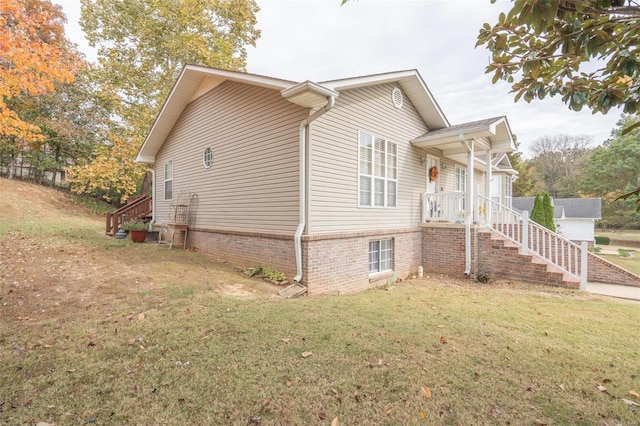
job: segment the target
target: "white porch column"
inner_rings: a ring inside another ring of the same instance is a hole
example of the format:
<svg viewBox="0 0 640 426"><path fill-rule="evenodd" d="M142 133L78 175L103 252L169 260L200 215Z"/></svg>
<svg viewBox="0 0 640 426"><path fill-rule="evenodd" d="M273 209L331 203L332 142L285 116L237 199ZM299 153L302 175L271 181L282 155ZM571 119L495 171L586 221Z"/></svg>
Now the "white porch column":
<svg viewBox="0 0 640 426"><path fill-rule="evenodd" d="M467 165L467 179L466 196L465 229L465 275L469 275L471 272L471 266L472 262L471 255L471 224L473 219L474 205L474 198L473 194L474 188L474 153L475 143L473 139L469 141L464 140L464 144L466 145L468 150Z"/></svg>
<svg viewBox="0 0 640 426"><path fill-rule="evenodd" d="M586 241L581 241L581 257L580 280L580 290L587 291L588 267L588 245Z"/></svg>
<svg viewBox="0 0 640 426"><path fill-rule="evenodd" d="M485 210L485 219L486 223L491 224L492 222L492 195L491 190L492 168L492 152L490 148L487 152L486 159L487 168L486 172L485 193L485 197L490 200L487 203Z"/></svg>

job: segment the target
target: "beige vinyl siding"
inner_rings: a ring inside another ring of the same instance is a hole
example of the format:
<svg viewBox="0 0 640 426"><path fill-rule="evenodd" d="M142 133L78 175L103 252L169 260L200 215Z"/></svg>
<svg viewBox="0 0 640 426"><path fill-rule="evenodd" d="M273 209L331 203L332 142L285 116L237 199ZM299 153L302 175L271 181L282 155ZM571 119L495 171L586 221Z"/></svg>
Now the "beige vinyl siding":
<svg viewBox="0 0 640 426"><path fill-rule="evenodd" d="M311 124L310 137L310 168L308 233L312 234L379 229L403 228L418 226L420 219L421 194L425 191L426 171L419 158L426 153L410 145L410 140L425 133L428 129L407 97L401 109L395 109L391 97L393 83L341 92L333 109ZM358 134L360 130L398 144L398 194L397 207L358 207Z"/></svg>
<svg viewBox="0 0 640 426"><path fill-rule="evenodd" d="M299 220L299 124L307 115L307 111L283 99L278 91L254 87L238 83L226 82L188 104L156 157L156 193L162 190L164 161L172 158L174 171L174 198L182 191L197 193L197 208L192 226L201 229L214 228L294 234ZM157 197L157 222L166 222L169 217L169 203ZM203 166L203 154L209 146L213 152L213 164L209 169Z"/></svg>

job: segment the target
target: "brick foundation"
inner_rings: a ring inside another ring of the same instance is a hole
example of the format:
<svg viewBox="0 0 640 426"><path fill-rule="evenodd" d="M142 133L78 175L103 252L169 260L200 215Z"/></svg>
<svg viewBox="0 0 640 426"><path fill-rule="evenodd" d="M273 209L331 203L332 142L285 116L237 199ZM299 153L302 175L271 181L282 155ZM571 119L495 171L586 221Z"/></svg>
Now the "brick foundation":
<svg viewBox="0 0 640 426"><path fill-rule="evenodd" d="M455 275L463 275L465 268L465 226L460 224L431 224L423 228L422 244L423 264L425 272L431 272ZM471 243L472 245L472 272L475 272L474 258L477 229L472 227Z"/></svg>
<svg viewBox="0 0 640 426"><path fill-rule="evenodd" d="M395 274L400 278L404 278L417 271L422 259L422 232L420 228L408 230L392 230L381 232L362 232L307 236L303 238L303 261L305 275L303 281L307 286L309 295L332 294L342 294L351 293L383 285ZM393 239L394 260L393 272L370 277L368 269L369 261L368 257L370 240Z"/></svg>
<svg viewBox="0 0 640 426"><path fill-rule="evenodd" d="M337 294L347 294L383 285L395 276L402 279L416 272L421 264L425 271L461 276L465 268L465 227L459 224L430 224L420 228L364 232L354 232L320 235L304 236L302 243L304 282L310 295ZM187 247L194 247L204 254L240 267L266 266L285 273L288 279L292 280L296 273L294 237L289 235L222 230L194 229L189 231ZM579 284L531 255L522 255L518 247L482 228L473 226L471 238L472 248L471 274L475 274L479 269L489 270L494 278L577 288ZM640 277L590 253L588 261L588 280L592 282L602 282L640 287ZM369 241L393 238L393 272L370 276L368 269Z"/></svg>
<svg viewBox="0 0 640 426"><path fill-rule="evenodd" d="M290 281L296 275L295 251L293 235L267 234L263 233L235 231L194 229L189 231L187 246L195 248L199 251L215 259L226 261L236 266L244 268L248 267L265 266L284 273Z"/></svg>

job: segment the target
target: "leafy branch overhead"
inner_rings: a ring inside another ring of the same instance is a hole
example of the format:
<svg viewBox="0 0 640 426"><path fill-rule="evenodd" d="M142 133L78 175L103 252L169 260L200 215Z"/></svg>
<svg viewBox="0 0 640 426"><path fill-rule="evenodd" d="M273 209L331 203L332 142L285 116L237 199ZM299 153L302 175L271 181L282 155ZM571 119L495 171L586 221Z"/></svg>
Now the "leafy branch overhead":
<svg viewBox="0 0 640 426"><path fill-rule="evenodd" d="M528 102L548 96L561 96L564 103L577 112L586 106L594 112L606 113L613 107L621 107L624 112L634 114L640 111L639 101L640 87L638 80L640 69L639 45L640 41L640 8L634 3L625 4L624 0L516 0L508 14L502 13L494 26L485 23L479 34L476 46L484 45L491 51L491 62L486 68L487 73L493 74L493 82L504 80L512 84L512 91L517 102L521 98Z"/></svg>

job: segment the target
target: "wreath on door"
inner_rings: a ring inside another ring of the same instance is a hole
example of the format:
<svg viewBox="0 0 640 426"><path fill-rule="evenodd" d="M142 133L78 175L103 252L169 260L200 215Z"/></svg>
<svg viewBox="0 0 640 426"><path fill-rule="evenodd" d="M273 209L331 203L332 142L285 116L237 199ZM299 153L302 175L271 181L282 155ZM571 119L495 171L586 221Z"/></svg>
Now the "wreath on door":
<svg viewBox="0 0 640 426"><path fill-rule="evenodd" d="M437 167L435 166L434 166L429 169L429 176L430 182L437 180L439 175L439 171Z"/></svg>

